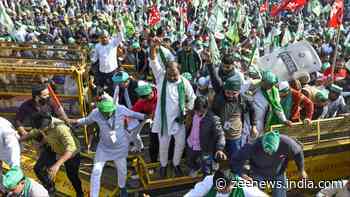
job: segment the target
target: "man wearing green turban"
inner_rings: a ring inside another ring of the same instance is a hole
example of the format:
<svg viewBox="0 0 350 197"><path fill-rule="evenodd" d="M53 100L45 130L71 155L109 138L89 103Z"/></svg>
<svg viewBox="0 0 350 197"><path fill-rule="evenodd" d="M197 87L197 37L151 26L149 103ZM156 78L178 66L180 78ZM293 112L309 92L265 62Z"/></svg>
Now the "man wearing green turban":
<svg viewBox="0 0 350 197"><path fill-rule="evenodd" d="M157 91L155 87L151 84L147 82L142 83L140 83L144 81L140 81L137 88L135 90L138 95L139 99L136 102L132 109L133 111L143 113L149 116L149 117L153 117L156 109L157 101ZM158 161L159 144L158 135L157 133L149 132L150 142L149 147L149 151L151 162L154 163Z"/></svg>
<svg viewBox="0 0 350 197"><path fill-rule="evenodd" d="M277 87L278 79L276 75L270 71L262 71L262 79L258 88L256 88L253 98L255 101L255 109L257 117L257 128L259 133L262 133L265 127L268 127L274 124L281 122L288 125L291 125L291 121L288 120L285 115L282 107L280 101L279 92Z"/></svg>
<svg viewBox="0 0 350 197"><path fill-rule="evenodd" d="M217 90L212 105L212 110L215 115L219 117L219 123L222 127L225 133L226 145L226 150L228 154L228 158L231 160L235 157L240 148L244 145L246 140L243 131L243 126L244 118L242 118L242 114L250 116L250 120L249 124L252 126L249 132L255 138L258 134L255 126L256 124L256 118L254 109L254 105L252 101L247 99L240 94L241 86L241 81L239 78L235 79L230 78L225 81L223 85L223 89L217 93Z"/></svg>
<svg viewBox="0 0 350 197"><path fill-rule="evenodd" d="M8 193L8 196L12 196L31 197L49 197L48 191L40 184L37 182L25 176L23 172L20 167L16 166L13 166L2 178L3 180L1 184L2 184Z"/></svg>
<svg viewBox="0 0 350 197"><path fill-rule="evenodd" d="M125 106L130 109L132 108L132 107L135 103L137 99L137 95L135 91L138 85L138 80L133 79L127 72L123 71L118 71L112 78L112 80L115 85L115 91L114 89L113 99L118 103Z"/></svg>
<svg viewBox="0 0 350 197"><path fill-rule="evenodd" d="M128 118L133 118L139 120L145 119L145 115L140 113L129 110L128 108L122 105L116 105L112 99L104 99L97 104L97 108L92 111L87 117L76 120L70 120L71 123L81 125L89 125L96 122L100 130L99 136L100 140L97 146L96 155L94 159L94 166L91 175L90 186L91 184L90 193L90 197L98 197L100 192L100 179L104 166L107 161L113 161L117 168L118 180L118 185L121 190L120 195L122 197L127 197L126 181L127 173L127 159L130 141L132 141L129 133L126 129L125 120ZM141 142L133 142L137 144Z"/></svg>
<svg viewBox="0 0 350 197"><path fill-rule="evenodd" d="M286 186L286 177L285 173L290 157L294 160L298 169L301 178L307 178L307 174L304 168L304 158L302 146L297 143L294 139L286 135L278 133L280 132L276 130L274 131L266 132L262 137L258 138L255 142L244 147L240 150L237 156L233 161L233 172L240 175L246 179L252 179L258 181L278 181L282 186ZM272 187L272 197L286 197L286 187ZM252 178L243 173L243 167L246 162L249 162L251 166Z"/></svg>

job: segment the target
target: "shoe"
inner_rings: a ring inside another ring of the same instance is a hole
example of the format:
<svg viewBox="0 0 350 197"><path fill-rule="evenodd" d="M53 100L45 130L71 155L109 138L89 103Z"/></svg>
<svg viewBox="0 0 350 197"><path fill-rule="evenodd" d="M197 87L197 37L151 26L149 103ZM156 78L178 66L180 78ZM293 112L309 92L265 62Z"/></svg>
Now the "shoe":
<svg viewBox="0 0 350 197"><path fill-rule="evenodd" d="M189 177L190 176L194 178L198 176L198 172L200 171L192 169L191 169L189 173Z"/></svg>
<svg viewBox="0 0 350 197"><path fill-rule="evenodd" d="M183 173L179 165L178 166L174 166L174 172L176 177L184 176L183 175Z"/></svg>
<svg viewBox="0 0 350 197"><path fill-rule="evenodd" d="M167 167L160 167L160 178L164 178L163 179L167 177Z"/></svg>
<svg viewBox="0 0 350 197"><path fill-rule="evenodd" d="M120 188L120 195L118 196L123 197L128 197L128 193L126 188L124 187L125 188Z"/></svg>

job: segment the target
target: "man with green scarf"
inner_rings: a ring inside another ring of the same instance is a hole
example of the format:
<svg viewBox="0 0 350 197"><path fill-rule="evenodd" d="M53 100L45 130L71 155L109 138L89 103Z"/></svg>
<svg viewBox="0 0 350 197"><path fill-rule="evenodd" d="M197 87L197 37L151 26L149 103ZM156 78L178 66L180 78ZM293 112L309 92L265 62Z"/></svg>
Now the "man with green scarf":
<svg viewBox="0 0 350 197"><path fill-rule="evenodd" d="M300 174L300 177L304 179L307 178L307 174L304 168L304 158L302 146L298 144L295 140L285 135L279 133L279 131L271 131L266 133L252 144L248 144L239 151L238 156L233 161L233 172L247 180L251 180L253 179L259 181L275 181L285 186L286 186L286 179L285 172L290 158L293 158ZM286 187L274 187L272 190L272 197L286 197ZM248 177L244 171L243 166L248 160L250 164L250 171L252 175L252 178Z"/></svg>
<svg viewBox="0 0 350 197"><path fill-rule="evenodd" d="M220 169L213 174L215 175L206 176L203 181L196 184L194 188L187 193L184 197L196 197L200 196L209 197L267 197L268 195L263 192L256 187L252 187L242 186L244 187L237 186L235 188L235 184L244 185L240 183L246 183L246 181L240 177L234 174L229 170L222 170Z"/></svg>
<svg viewBox="0 0 350 197"><path fill-rule="evenodd" d="M190 40L188 39L186 39L182 44L182 50L179 51L177 55L177 61L181 66L181 73L185 73L188 72L193 76L191 77L196 78L198 73L201 68L201 60L199 55L191 46Z"/></svg>
<svg viewBox="0 0 350 197"><path fill-rule="evenodd" d="M278 80L277 76L270 71L263 71L262 74L262 79L260 83L258 88L256 88L253 92L254 105L257 118L256 126L259 133L262 134L265 127L269 127L279 121L289 126L291 125L291 121L287 119L284 113L281 105L280 100L278 89L276 86ZM277 116L273 116L274 113Z"/></svg>
<svg viewBox="0 0 350 197"><path fill-rule="evenodd" d="M49 197L48 191L41 185L37 182L25 176L23 172L20 167L16 166L14 166L4 175L3 176L3 181L2 183L7 193L6 197L7 196L28 197Z"/></svg>
<svg viewBox="0 0 350 197"><path fill-rule="evenodd" d="M165 68L160 65L157 56L157 48L159 48L160 43L158 39L153 39L151 43L151 59L150 64L156 83L158 100L154 119L154 123L151 132L158 133L159 141L159 150L161 167L160 170L161 177L166 177L166 169L168 162L168 152L171 136L174 136L175 142L175 150L173 160L175 174L178 176L183 175L179 165L185 145L185 139L186 135L185 126L185 116L187 111L193 109L194 101L196 98L192 87L189 81L180 75L180 66L175 62L168 62Z"/></svg>

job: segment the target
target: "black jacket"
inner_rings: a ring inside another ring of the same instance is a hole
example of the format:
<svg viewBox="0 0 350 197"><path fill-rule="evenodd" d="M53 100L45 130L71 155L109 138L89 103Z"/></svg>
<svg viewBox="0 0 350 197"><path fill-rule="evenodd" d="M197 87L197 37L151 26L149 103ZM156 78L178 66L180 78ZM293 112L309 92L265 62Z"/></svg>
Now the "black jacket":
<svg viewBox="0 0 350 197"><path fill-rule="evenodd" d="M272 154L271 156L265 153L262 146L262 138L260 138L253 144L248 144L242 148L232 162L233 162L233 172L238 174L242 173L243 166L247 160L249 161L251 168L252 173L255 175L270 177L281 175L285 172L289 160L292 159L294 160L297 166L299 171L304 170L304 159L303 150L302 146L298 144L295 140L285 135L281 134L280 137L280 143L277 152Z"/></svg>
<svg viewBox="0 0 350 197"><path fill-rule="evenodd" d="M214 155L216 151L220 150L224 150L225 144L225 135L219 120L219 117L214 115L213 112L209 111L207 113L200 122L200 135L199 133L201 151L205 154ZM192 125L189 127L191 130L192 126ZM192 124L192 120L191 123Z"/></svg>
<svg viewBox="0 0 350 197"><path fill-rule="evenodd" d="M138 81L133 79L130 79L129 81L128 92L132 107L135 104L138 98L137 94L135 90L138 86ZM119 93L119 104L126 106L126 102L124 98L124 93L125 89L124 88L120 88Z"/></svg>

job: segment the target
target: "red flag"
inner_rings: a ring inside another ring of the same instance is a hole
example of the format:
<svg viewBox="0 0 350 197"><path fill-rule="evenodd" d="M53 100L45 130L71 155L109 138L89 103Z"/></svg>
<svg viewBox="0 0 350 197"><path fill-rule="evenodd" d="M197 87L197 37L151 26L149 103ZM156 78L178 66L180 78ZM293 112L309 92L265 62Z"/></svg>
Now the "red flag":
<svg viewBox="0 0 350 197"><path fill-rule="evenodd" d="M335 2L333 4L331 12L330 17L328 24L329 27L338 28L342 23L344 12L344 1L342 0L335 0Z"/></svg>
<svg viewBox="0 0 350 197"><path fill-rule="evenodd" d="M260 6L259 11L260 9L260 13L267 12L268 10L269 4L269 0L267 0Z"/></svg>
<svg viewBox="0 0 350 197"><path fill-rule="evenodd" d="M271 11L271 16L275 17L276 16L282 11L284 10L288 10L293 12L303 7L307 2L307 0L283 0L282 2L276 6L274 10L273 8Z"/></svg>
<svg viewBox="0 0 350 197"><path fill-rule="evenodd" d="M155 4L150 10L149 19L148 23L149 23L150 26L153 26L160 22L160 14Z"/></svg>
<svg viewBox="0 0 350 197"><path fill-rule="evenodd" d="M289 11L293 12L299 9L300 8L301 8L306 4L306 0L295 0L290 2L286 5L285 10L289 10Z"/></svg>

